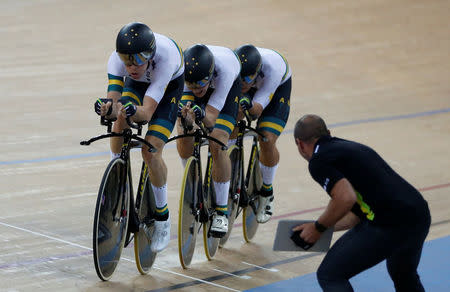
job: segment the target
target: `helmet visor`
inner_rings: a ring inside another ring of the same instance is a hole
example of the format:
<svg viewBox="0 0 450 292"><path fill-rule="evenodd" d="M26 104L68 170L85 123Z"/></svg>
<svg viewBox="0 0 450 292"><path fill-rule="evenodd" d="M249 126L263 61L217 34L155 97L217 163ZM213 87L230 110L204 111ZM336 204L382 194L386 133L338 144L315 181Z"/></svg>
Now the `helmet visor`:
<svg viewBox="0 0 450 292"><path fill-rule="evenodd" d="M140 66L144 64L150 60L152 56L152 52L148 51L143 52L134 54L128 54L118 53L120 59L124 62L126 66L132 66L130 65Z"/></svg>
<svg viewBox="0 0 450 292"><path fill-rule="evenodd" d="M253 82L255 80L258 75L260 71L262 66L261 61L256 68L254 74L242 77L241 76L242 81L249 84Z"/></svg>
<svg viewBox="0 0 450 292"><path fill-rule="evenodd" d="M194 82L190 82L186 81L185 82L188 88L196 89L201 88L207 85L210 81L211 80L206 79L202 79L202 80Z"/></svg>
<svg viewBox="0 0 450 292"><path fill-rule="evenodd" d="M242 77L242 80L246 83L250 84L251 83L255 80L258 75L258 72L252 75Z"/></svg>

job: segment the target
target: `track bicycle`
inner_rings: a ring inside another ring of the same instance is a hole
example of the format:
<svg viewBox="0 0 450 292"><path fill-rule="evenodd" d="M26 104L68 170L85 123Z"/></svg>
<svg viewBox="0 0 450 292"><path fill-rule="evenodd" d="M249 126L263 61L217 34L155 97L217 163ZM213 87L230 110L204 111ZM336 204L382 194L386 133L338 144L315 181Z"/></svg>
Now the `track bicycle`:
<svg viewBox="0 0 450 292"><path fill-rule="evenodd" d="M188 158L183 177L179 205L178 228L178 241L179 257L182 267L186 269L190 264L194 253L197 235L203 226L203 235L204 249L207 259L211 260L214 256L218 248L219 242L219 238L214 237L210 229L215 211L215 192L212 180L212 156L209 146L209 140L219 144L223 150L227 150L227 146L218 140L209 136L209 132L204 126L202 122L196 121L198 128L192 133L188 133L193 128L186 125L184 118L181 119L184 130L184 134L172 137L168 141L189 137L194 137L194 147L192 156ZM204 146L208 146L208 150L204 180L202 180L202 172L201 149Z"/></svg>
<svg viewBox="0 0 450 292"><path fill-rule="evenodd" d="M243 235L246 242L250 242L256 233L259 224L256 220L256 213L258 205L259 192L262 186L262 178L259 165L259 157L258 136L261 136L263 141L267 140L262 133L256 129L251 127L251 120L248 111L244 111L245 119L238 121L237 125L238 131L235 145L229 147L228 152L232 164L231 173L230 191L228 202L228 218L229 222L228 231L226 235L219 240L221 248L227 241L231 233L235 219L236 219L242 211L243 230ZM252 137L252 141L246 176L244 177L244 137Z"/></svg>
<svg viewBox="0 0 450 292"><path fill-rule="evenodd" d="M157 151L152 145L140 137L143 125L148 121L134 123L127 119L129 126L137 130L137 135L129 128L120 133L111 132L112 123L114 120L101 117L101 125L107 126L107 134L94 137L86 141L79 142L83 145L88 145L99 140L112 137L124 137L120 157L114 158L108 165L104 173L99 189L95 209L93 229L93 254L95 267L98 277L105 282L110 279L118 264L123 247L127 246L134 238L134 247L136 264L140 274L148 274L157 254L150 249L151 239L154 229L154 218L156 211L156 205L148 174L148 167L143 160L136 196L136 205L134 200L130 162L130 149L139 148L143 144L149 147L150 152Z"/></svg>

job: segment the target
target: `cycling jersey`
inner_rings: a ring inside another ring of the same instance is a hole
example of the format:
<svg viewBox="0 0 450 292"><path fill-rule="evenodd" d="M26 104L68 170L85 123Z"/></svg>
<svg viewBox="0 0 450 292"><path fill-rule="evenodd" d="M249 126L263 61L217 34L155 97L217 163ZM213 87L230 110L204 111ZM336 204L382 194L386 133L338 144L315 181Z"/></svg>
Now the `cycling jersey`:
<svg viewBox="0 0 450 292"><path fill-rule="evenodd" d="M131 77L126 70L125 64L121 60L117 53L118 52L113 52L110 57L107 65L109 82L108 91L112 90L122 92L124 77L133 79L135 81L148 83L148 86L145 92L145 95L151 97L158 103L160 102L169 83L171 81L182 75L184 71L184 64L182 52L178 45L171 39L163 35L155 33L156 47L156 52L154 57L149 64L147 70L140 78L136 80ZM126 96L126 91L122 93Z"/></svg>
<svg viewBox="0 0 450 292"><path fill-rule="evenodd" d="M208 104L220 112L216 122L215 127L223 130L230 134L233 130L236 120L238 109L238 103L241 85L239 76L240 72L240 63L237 57L231 49L225 47L213 46L208 46L214 57L215 67L212 80L206 93L203 97L200 98L195 96L191 90L185 85L181 102L185 105L188 101L192 101L204 107L205 108Z"/></svg>
<svg viewBox="0 0 450 292"><path fill-rule="evenodd" d="M261 70L256 78L255 83L252 87L256 89L256 90L253 96L253 101L262 105L264 110L270 102L275 92L279 86L287 81L291 77L292 73L286 59L282 55L275 51L270 49L256 47L261 56L262 63Z"/></svg>

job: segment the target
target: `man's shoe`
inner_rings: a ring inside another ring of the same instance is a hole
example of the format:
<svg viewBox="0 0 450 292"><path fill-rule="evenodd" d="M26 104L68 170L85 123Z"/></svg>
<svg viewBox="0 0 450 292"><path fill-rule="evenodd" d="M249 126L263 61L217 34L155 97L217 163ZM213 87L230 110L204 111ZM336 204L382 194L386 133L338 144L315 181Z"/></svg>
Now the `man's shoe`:
<svg viewBox="0 0 450 292"><path fill-rule="evenodd" d="M265 223L271 219L273 212L273 201L274 197L272 191L270 191L271 195L267 196L263 196L262 194L266 193L262 191L261 192L258 201L258 206L256 216L256 221L259 223Z"/></svg>
<svg viewBox="0 0 450 292"><path fill-rule="evenodd" d="M160 252L166 248L170 240L170 229L171 225L170 220L170 215L169 218L165 221L156 221L155 219L154 226L155 228L152 236L151 245L151 250L154 252Z"/></svg>
<svg viewBox="0 0 450 292"><path fill-rule="evenodd" d="M218 238L222 238L228 231L228 218L224 215L220 215L216 213L216 214L213 215L213 219L210 230L212 237Z"/></svg>

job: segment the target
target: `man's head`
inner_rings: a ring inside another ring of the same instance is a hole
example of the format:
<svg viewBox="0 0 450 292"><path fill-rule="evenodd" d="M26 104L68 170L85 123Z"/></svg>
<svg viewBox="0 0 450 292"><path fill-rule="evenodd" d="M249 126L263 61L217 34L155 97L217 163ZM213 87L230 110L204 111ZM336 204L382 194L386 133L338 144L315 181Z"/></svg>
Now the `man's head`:
<svg viewBox="0 0 450 292"><path fill-rule="evenodd" d="M201 98L205 95L210 85L213 75L215 68L215 62L214 57L212 53L207 46L201 44L197 44L190 47L184 51L185 73L185 83L188 88L192 91L194 95Z"/></svg>
<svg viewBox="0 0 450 292"><path fill-rule="evenodd" d="M262 58L257 48L250 44L245 45L241 46L235 50L235 52L239 59L241 64L241 70L240 74L242 82L242 92L245 93L249 91L252 86L253 86L262 66Z"/></svg>
<svg viewBox="0 0 450 292"><path fill-rule="evenodd" d="M311 158L315 142L321 137L330 135L330 132L327 127L324 121L320 116L312 114L307 114L300 118L297 122L295 126L294 132L294 136L295 142L298 148L299 153L307 160Z"/></svg>
<svg viewBox="0 0 450 292"><path fill-rule="evenodd" d="M139 22L133 22L122 27L117 36L116 41L116 51L122 61L125 65L127 71L133 79L139 79L145 72L148 66L149 61L155 56L156 48L156 42L154 34L148 26Z"/></svg>

